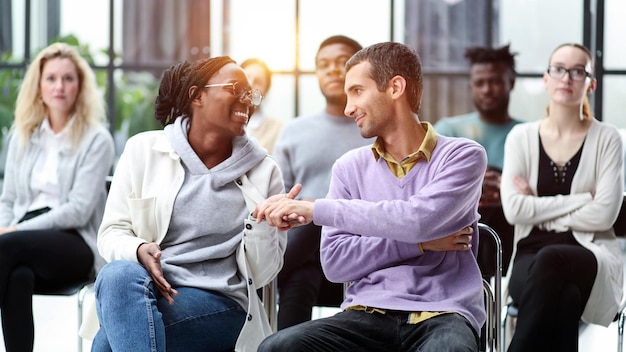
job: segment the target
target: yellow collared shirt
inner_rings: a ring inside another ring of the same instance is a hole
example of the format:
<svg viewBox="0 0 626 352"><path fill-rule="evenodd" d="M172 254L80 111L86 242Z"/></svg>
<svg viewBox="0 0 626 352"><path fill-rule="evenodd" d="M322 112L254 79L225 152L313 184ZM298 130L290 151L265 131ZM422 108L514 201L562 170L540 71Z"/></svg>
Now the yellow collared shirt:
<svg viewBox="0 0 626 352"><path fill-rule="evenodd" d="M372 146L372 150L375 160L379 160L379 158L383 158L394 175L399 178L406 176L422 157L429 162L437 141L437 135L432 125L428 122L420 122L426 133L425 137L417 151L413 152L399 161L395 160L390 154L385 151L380 139L377 139ZM410 312L407 324L416 324L438 315L449 313L450 312L433 312L426 311L422 312ZM353 310L364 311L367 313L373 313L386 314L386 310L378 308L361 305L346 307L346 310Z"/></svg>
<svg viewBox="0 0 626 352"><path fill-rule="evenodd" d="M385 160L390 169L396 177L401 178L405 176L417 163L422 158L429 162L437 140L437 135L432 125L428 122L421 122L421 126L426 130L426 135L417 151L413 152L399 161L395 160L390 154L385 151L380 139L377 139L372 146L372 150L375 160L382 158Z"/></svg>

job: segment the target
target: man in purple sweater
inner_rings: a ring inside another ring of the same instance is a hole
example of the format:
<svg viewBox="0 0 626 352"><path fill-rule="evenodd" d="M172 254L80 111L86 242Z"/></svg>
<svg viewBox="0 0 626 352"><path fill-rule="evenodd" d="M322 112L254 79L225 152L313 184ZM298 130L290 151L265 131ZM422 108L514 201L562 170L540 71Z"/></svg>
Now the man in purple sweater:
<svg viewBox="0 0 626 352"><path fill-rule="evenodd" d="M258 205L255 215L258 221L264 219L271 225L284 229L312 222L323 226L321 245L321 260L325 275L330 281L350 283L341 312L331 317L306 322L275 333L261 343L260 351L478 351L479 331L485 320L481 275L476 262L477 249L477 208L487 161L484 149L472 140L438 136L429 122L420 122L418 114L423 87L419 55L403 44L388 42L373 45L358 52L347 62L345 88L348 98L345 114L355 119L363 137L377 137L373 146L358 148L344 155L334 164L329 193L326 198L310 201L293 199L299 192L298 184L286 195L275 196Z"/></svg>

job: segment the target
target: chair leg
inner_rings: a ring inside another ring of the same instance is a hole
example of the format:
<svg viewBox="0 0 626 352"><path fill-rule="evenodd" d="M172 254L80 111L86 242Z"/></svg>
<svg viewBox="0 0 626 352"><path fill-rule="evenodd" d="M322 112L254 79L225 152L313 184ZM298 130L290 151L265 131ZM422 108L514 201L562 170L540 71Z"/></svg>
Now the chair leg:
<svg viewBox="0 0 626 352"><path fill-rule="evenodd" d="M78 320L77 318L78 326L79 331L82 324L83 318L83 304L87 293L92 285L93 284L89 284L82 287L77 295L77 302ZM77 330L77 336L78 341L77 350L79 352L83 352L83 342L82 337L79 335Z"/></svg>
<svg viewBox="0 0 626 352"><path fill-rule="evenodd" d="M501 331L502 339L501 343L504 345L506 345L506 338L507 322L508 314L509 313L505 312L502 321Z"/></svg>
<svg viewBox="0 0 626 352"><path fill-rule="evenodd" d="M623 341L624 325L626 312L622 311L623 312L620 312L617 324L618 328L618 335L617 350L618 352L622 352L623 348Z"/></svg>
<svg viewBox="0 0 626 352"><path fill-rule="evenodd" d="M276 278L263 287L263 302L268 318L272 331L277 332L277 298L278 294L277 287L277 280Z"/></svg>

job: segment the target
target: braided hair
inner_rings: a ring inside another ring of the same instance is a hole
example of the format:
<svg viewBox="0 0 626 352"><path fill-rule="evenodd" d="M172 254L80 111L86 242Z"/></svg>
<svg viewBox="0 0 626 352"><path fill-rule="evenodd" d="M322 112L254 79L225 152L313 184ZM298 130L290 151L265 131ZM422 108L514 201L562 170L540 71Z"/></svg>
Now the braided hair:
<svg viewBox="0 0 626 352"><path fill-rule="evenodd" d="M222 67L229 63L236 63L233 59L227 56L220 56L218 57L203 59L193 62L184 61L172 66L164 71L155 102L154 117L164 126L173 123L178 116L191 116L190 106L191 102L200 94L201 89L196 89L191 97L188 90L193 86L202 88Z"/></svg>

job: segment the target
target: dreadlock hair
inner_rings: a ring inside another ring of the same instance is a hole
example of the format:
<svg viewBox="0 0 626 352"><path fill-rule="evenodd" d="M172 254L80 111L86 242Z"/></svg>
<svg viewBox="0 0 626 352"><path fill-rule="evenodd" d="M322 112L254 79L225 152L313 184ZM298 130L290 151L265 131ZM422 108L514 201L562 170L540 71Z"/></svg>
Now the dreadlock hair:
<svg viewBox="0 0 626 352"><path fill-rule="evenodd" d="M233 59L227 56L216 57L198 60L192 63L184 61L172 66L163 72L158 94L155 100L155 109L154 116L160 122L163 127L174 122L178 116L191 116L190 104L200 93L202 89L196 89L192 95L189 95L190 88L194 86L201 88L224 66L229 63L236 63Z"/></svg>
<svg viewBox="0 0 626 352"><path fill-rule="evenodd" d="M494 48L474 46L466 49L464 57L468 59L471 65L482 63L502 63L510 69L513 74L516 74L514 57L518 54L510 52L510 43L500 48Z"/></svg>

